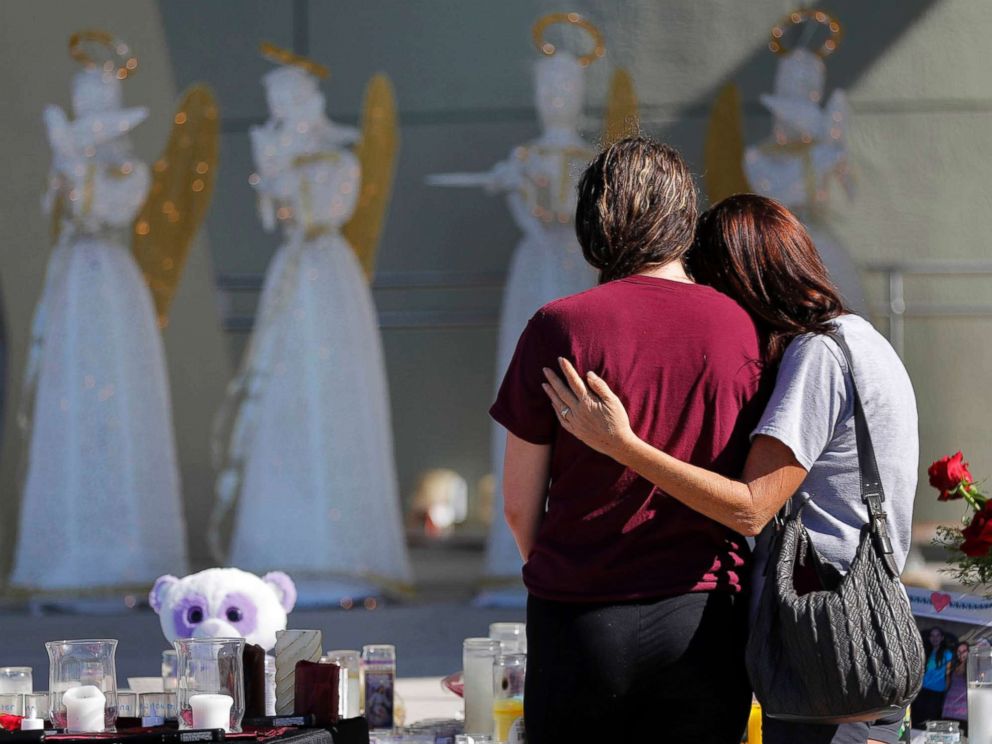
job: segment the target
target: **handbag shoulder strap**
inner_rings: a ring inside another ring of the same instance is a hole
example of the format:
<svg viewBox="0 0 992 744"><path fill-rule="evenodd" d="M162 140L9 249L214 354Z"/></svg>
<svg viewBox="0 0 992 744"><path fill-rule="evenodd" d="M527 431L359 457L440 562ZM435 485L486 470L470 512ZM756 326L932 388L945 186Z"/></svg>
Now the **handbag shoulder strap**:
<svg viewBox="0 0 992 744"><path fill-rule="evenodd" d="M868 525L872 533L876 547L887 569L893 577L898 577L899 573L895 564L893 548L887 526L887 515L882 506L885 496L874 448L854 373L853 355L846 341L837 333L829 333L828 336L838 345L846 360L851 381L854 399L854 420L861 488L861 500L866 504L869 515Z"/></svg>

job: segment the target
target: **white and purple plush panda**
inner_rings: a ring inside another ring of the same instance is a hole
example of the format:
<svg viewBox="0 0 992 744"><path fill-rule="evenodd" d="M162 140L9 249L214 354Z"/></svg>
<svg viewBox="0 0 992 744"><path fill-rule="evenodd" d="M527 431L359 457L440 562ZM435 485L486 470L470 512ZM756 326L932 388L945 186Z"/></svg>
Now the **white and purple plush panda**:
<svg viewBox="0 0 992 744"><path fill-rule="evenodd" d="M181 638L244 637L247 643L259 645L267 651L275 647L276 631L286 629L287 615L295 606L297 595L295 584L289 576L279 571L269 572L262 577L234 568L212 568L181 578L169 575L158 578L149 594L149 604L160 617L162 630L169 643Z"/></svg>

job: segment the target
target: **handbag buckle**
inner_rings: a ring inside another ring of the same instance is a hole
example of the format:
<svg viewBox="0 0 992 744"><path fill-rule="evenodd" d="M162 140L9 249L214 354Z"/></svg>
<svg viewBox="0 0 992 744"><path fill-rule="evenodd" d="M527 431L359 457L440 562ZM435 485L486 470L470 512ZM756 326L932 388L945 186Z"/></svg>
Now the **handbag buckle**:
<svg viewBox="0 0 992 744"><path fill-rule="evenodd" d="M887 527L887 513L882 507L883 496L878 492L870 491L865 494L864 500L868 507L870 527L882 560L888 571L894 578L898 578L899 573L894 560L894 551Z"/></svg>
<svg viewBox="0 0 992 744"><path fill-rule="evenodd" d="M773 519L776 534L781 532L789 518L792 516L792 500L790 497L775 515Z"/></svg>
<svg viewBox="0 0 992 744"><path fill-rule="evenodd" d="M893 550L887 527L887 513L882 507L882 497L880 493L876 492L869 492L865 494L865 501L868 507L872 529L879 541L879 546L884 554L892 554Z"/></svg>

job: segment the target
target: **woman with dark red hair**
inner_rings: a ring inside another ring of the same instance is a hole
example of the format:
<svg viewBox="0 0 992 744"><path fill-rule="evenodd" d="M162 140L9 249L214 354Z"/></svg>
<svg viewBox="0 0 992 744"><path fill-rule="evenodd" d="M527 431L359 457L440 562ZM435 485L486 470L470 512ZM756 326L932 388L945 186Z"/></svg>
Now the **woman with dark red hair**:
<svg viewBox="0 0 992 744"><path fill-rule="evenodd" d="M640 439L629 424L623 387L614 392L592 367L579 372L568 360L558 359L564 381L548 369L546 391L563 429L653 483L661 492L736 532L757 538L752 574L759 585L768 556L771 530L765 527L791 497L796 507L804 503L803 522L826 569L842 575L850 568L868 513L861 499L853 409L853 374L862 400L886 496L885 508L897 565L901 571L908 550L918 465L917 413L914 392L904 366L890 345L866 320L848 313L803 225L783 206L763 196L738 195L722 201L701 216L688 264L694 278L735 299L754 319L763 338L763 365L777 375L774 391L759 424L751 434L751 446L742 475L738 480L683 461ZM901 718L868 724L814 725L765 719L763 740L769 744L897 742ZM852 351L855 369L851 370L833 335L841 337Z"/></svg>

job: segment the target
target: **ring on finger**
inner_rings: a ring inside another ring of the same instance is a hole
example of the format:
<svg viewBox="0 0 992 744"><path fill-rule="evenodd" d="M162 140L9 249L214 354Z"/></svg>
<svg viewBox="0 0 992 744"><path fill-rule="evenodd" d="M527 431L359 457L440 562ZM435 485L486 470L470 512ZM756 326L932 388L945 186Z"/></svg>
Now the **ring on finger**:
<svg viewBox="0 0 992 744"><path fill-rule="evenodd" d="M560 414L563 419L567 417L571 410L567 405L560 410Z"/></svg>

